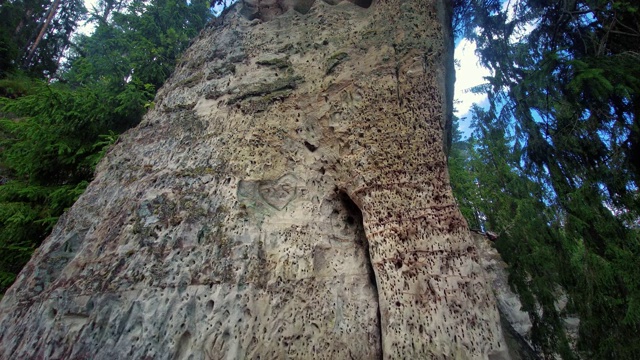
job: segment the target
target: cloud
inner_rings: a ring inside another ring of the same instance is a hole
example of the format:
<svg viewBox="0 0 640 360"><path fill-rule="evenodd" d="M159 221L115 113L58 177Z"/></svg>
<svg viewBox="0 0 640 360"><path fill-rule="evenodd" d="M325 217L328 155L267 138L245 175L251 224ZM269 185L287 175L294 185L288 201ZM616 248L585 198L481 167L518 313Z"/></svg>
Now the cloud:
<svg viewBox="0 0 640 360"><path fill-rule="evenodd" d="M456 77L454 99L454 106L456 110L456 115L461 118L468 117L460 122L460 128L466 135L470 134L469 126L470 118L469 112L473 104L487 104L487 96L484 94L476 94L471 92L470 88L487 82L483 77L491 75L490 70L480 65L478 57L475 53L476 47L475 43L463 38L458 44L455 50L455 58L457 62L456 71Z"/></svg>
<svg viewBox="0 0 640 360"><path fill-rule="evenodd" d="M85 35L91 35L95 29L95 23L86 20L81 22L76 31L77 33ZM94 9L98 8L98 0L84 0L84 5L90 14Z"/></svg>

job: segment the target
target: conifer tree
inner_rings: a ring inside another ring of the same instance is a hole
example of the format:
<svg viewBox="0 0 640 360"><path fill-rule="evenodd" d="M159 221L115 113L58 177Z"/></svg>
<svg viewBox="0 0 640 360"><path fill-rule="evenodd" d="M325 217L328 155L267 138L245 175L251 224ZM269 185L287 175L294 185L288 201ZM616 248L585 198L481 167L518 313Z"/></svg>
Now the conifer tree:
<svg viewBox="0 0 640 360"><path fill-rule="evenodd" d="M581 319L577 350L589 359L634 359L640 357L640 347L636 340L640 332L640 273L635 266L640 260L639 233L635 224L640 215L638 157L640 66L638 60L640 15L637 5L630 1L594 1L544 2L525 0L512 2L507 10L497 1L476 1L469 12L473 17L467 34L476 40L481 61L494 72L487 84L475 90L489 93L490 106L487 112L476 110L476 144L468 165L479 188L474 204L484 216L483 225L501 234L497 246L511 267L512 280L534 319L534 335L544 353L571 357L558 315L577 316ZM552 302L563 292L569 295L569 304L562 315L554 311ZM541 316L534 308L539 305L543 310Z"/></svg>
<svg viewBox="0 0 640 360"><path fill-rule="evenodd" d="M0 175L0 286L2 293L11 284L31 253L46 237L61 214L74 203L92 178L94 167L110 145L117 140L118 134L136 125L148 107L153 105L155 90L161 86L170 74L190 40L203 28L211 16L208 2L198 0L189 2L170 0L153 2L135 1L129 2L104 2L101 15L92 18L97 24L93 34L77 36L62 70L58 68L61 51L46 52L51 31L59 31L58 21L71 3L60 3L57 15L53 17L39 44L29 43L34 52L26 68L31 77L17 74L19 60L6 62L0 82ZM2 37L10 46L4 47L20 60L19 50L25 45L12 37ZM55 74L56 81L48 83L39 79ZM18 9L2 7L2 13ZM8 24L4 29L23 25Z"/></svg>
<svg viewBox="0 0 640 360"><path fill-rule="evenodd" d="M54 76L66 51L71 44L73 33L86 14L83 0L62 1L52 0L17 0L4 2L0 8L0 60L0 79L19 70L37 78L48 78Z"/></svg>

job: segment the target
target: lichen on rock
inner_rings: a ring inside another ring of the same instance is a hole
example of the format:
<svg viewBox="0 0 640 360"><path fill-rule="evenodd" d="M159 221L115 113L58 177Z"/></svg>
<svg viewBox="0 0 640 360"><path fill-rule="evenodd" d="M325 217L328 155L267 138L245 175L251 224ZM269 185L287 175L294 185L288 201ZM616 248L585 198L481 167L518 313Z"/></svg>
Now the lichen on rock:
<svg viewBox="0 0 640 360"><path fill-rule="evenodd" d="M333 71L335 67L348 58L348 54L345 52L339 52L330 56L328 60L327 59L325 74L329 74Z"/></svg>
<svg viewBox="0 0 640 360"><path fill-rule="evenodd" d="M280 69L284 69L288 68L292 65L291 64L286 57L284 58L272 58L264 59L256 61L256 64L261 65L272 67Z"/></svg>

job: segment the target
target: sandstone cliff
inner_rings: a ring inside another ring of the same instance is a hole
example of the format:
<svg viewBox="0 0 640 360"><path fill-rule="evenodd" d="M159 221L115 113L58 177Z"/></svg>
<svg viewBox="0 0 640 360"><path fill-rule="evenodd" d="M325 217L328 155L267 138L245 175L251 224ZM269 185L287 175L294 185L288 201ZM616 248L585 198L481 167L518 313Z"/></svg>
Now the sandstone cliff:
<svg viewBox="0 0 640 360"><path fill-rule="evenodd" d="M354 359L452 359L508 358L495 300L479 263L478 251L449 190L443 136L451 106L452 39L448 25L448 0L356 0L352 2L300 0L247 1L231 8L196 39L171 79L158 93L155 106L137 128L125 134L99 166L95 180L37 252L3 300L0 309L0 358L103 359L268 359L293 358Z"/></svg>

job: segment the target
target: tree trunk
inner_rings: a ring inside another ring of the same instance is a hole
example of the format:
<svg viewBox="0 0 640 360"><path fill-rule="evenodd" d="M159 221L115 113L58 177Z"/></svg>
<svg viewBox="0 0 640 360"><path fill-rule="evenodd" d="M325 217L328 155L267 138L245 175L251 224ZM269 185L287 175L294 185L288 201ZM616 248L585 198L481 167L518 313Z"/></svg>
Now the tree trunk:
<svg viewBox="0 0 640 360"><path fill-rule="evenodd" d="M478 263L478 253L449 189L443 135L451 113L452 53L449 0L357 0L335 4L310 0L247 0L229 10L197 38L166 85L157 94L155 107L138 127L126 133L98 167L95 180L36 253L0 305L0 357L26 357L120 359L250 359L311 358L338 359L494 359L507 357L494 298Z"/></svg>
<svg viewBox="0 0 640 360"><path fill-rule="evenodd" d="M28 54L24 60L23 67L26 68L32 63L33 57L38 46L47 31L48 27L56 13L58 7L60 3L60 0L54 0L50 8L44 21L41 26L37 36L31 45Z"/></svg>

